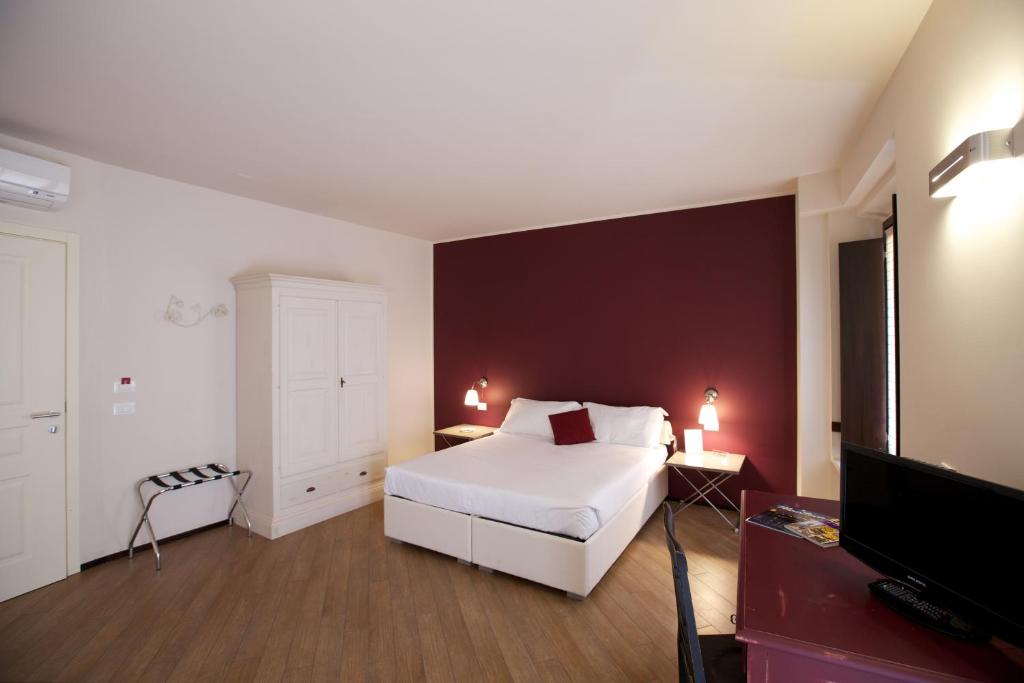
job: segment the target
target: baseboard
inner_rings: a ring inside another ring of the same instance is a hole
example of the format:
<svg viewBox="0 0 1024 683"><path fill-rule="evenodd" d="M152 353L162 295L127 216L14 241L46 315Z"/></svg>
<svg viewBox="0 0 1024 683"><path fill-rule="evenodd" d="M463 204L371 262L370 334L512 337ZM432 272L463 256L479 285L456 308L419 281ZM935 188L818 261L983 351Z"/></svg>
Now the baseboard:
<svg viewBox="0 0 1024 683"><path fill-rule="evenodd" d="M254 532L269 539L275 539L301 529L383 499L383 479L373 484L352 489L300 506L274 517L259 513L250 512Z"/></svg>
<svg viewBox="0 0 1024 683"><path fill-rule="evenodd" d="M199 527L163 538L158 539L158 543L161 545L185 538L193 535L199 533L227 525L228 520L221 520L216 522ZM128 557L128 550L127 549L86 562L81 564L80 569L83 571L113 560ZM141 552L152 549L151 543L144 543L134 547L134 554L138 554Z"/></svg>
<svg viewBox="0 0 1024 683"><path fill-rule="evenodd" d="M258 511L250 510L248 512L254 533L269 539L272 538L271 532L273 519L271 515L266 515Z"/></svg>

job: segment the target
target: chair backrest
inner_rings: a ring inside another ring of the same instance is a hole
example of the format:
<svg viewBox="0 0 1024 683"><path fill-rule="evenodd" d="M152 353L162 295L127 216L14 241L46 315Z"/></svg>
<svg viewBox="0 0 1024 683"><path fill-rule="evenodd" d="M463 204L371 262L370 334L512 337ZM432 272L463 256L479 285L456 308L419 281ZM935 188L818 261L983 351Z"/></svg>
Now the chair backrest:
<svg viewBox="0 0 1024 683"><path fill-rule="evenodd" d="M679 663L680 680L692 683L706 683L699 641L696 628L692 597L690 591L685 554L675 535L674 513L669 502L663 502L665 534L672 565L678 619L677 632L677 643Z"/></svg>

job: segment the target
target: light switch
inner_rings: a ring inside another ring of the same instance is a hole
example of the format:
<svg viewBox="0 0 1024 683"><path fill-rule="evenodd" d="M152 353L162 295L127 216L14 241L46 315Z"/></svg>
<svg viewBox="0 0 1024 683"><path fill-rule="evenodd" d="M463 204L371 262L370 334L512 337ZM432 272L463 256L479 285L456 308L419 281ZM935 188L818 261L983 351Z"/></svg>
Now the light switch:
<svg viewBox="0 0 1024 683"><path fill-rule="evenodd" d="M113 414L116 416L127 415L131 415L135 414L135 402L125 402L121 403L113 403Z"/></svg>
<svg viewBox="0 0 1024 683"><path fill-rule="evenodd" d="M131 378L124 378L121 380L113 383L113 393L117 394L122 393L133 393L136 389L136 384ZM123 381L127 379L127 382Z"/></svg>

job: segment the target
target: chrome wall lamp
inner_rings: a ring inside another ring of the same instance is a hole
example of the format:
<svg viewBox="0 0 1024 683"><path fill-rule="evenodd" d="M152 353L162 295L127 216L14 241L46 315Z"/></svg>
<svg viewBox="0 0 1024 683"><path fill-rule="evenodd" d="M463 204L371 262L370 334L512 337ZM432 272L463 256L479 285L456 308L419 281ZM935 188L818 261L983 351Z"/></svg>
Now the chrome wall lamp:
<svg viewBox="0 0 1024 683"><path fill-rule="evenodd" d="M477 407L477 409L482 411L487 409L487 404L480 401L479 393L476 388L478 385L482 390L488 386L488 379L484 376L474 382L466 394L464 402L464 405Z"/></svg>
<svg viewBox="0 0 1024 683"><path fill-rule="evenodd" d="M700 409L698 421L702 428L696 429L684 429L684 451L689 455L704 453L703 438L703 431L719 431L720 427L716 408L714 404L720 395L715 387L708 387L705 391L705 400Z"/></svg>
<svg viewBox="0 0 1024 683"><path fill-rule="evenodd" d="M970 178L978 176L975 169L984 162L1011 158L1024 155L1024 118L1012 128L985 131L972 135L966 139L933 168L929 174L929 194L933 197L953 197L960 193L967 184L973 182Z"/></svg>
<svg viewBox="0 0 1024 683"><path fill-rule="evenodd" d="M702 425L703 429L707 431L719 431L719 422L716 408L713 403L719 398L719 393L717 389L713 387L708 387L705 392L705 401L701 406L699 414L698 423Z"/></svg>

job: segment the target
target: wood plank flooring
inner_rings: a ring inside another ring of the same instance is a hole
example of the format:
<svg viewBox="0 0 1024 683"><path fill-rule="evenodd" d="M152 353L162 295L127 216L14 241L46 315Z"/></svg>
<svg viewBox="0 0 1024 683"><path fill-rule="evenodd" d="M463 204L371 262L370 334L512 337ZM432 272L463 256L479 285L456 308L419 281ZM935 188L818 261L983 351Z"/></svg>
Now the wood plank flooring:
<svg viewBox="0 0 1024 683"><path fill-rule="evenodd" d="M387 542L383 535L383 508L380 502L271 542L225 526L165 545L162 572L154 572L151 552L109 562L0 605L0 681L71 681L96 680L193 681L423 680L430 681L676 681L675 614L671 570L658 515L654 515L585 602L570 601L561 592L499 573L487 574L425 549ZM700 633L734 632L729 616L735 612L738 538L712 510L693 506L677 517L677 533L686 550Z"/></svg>

